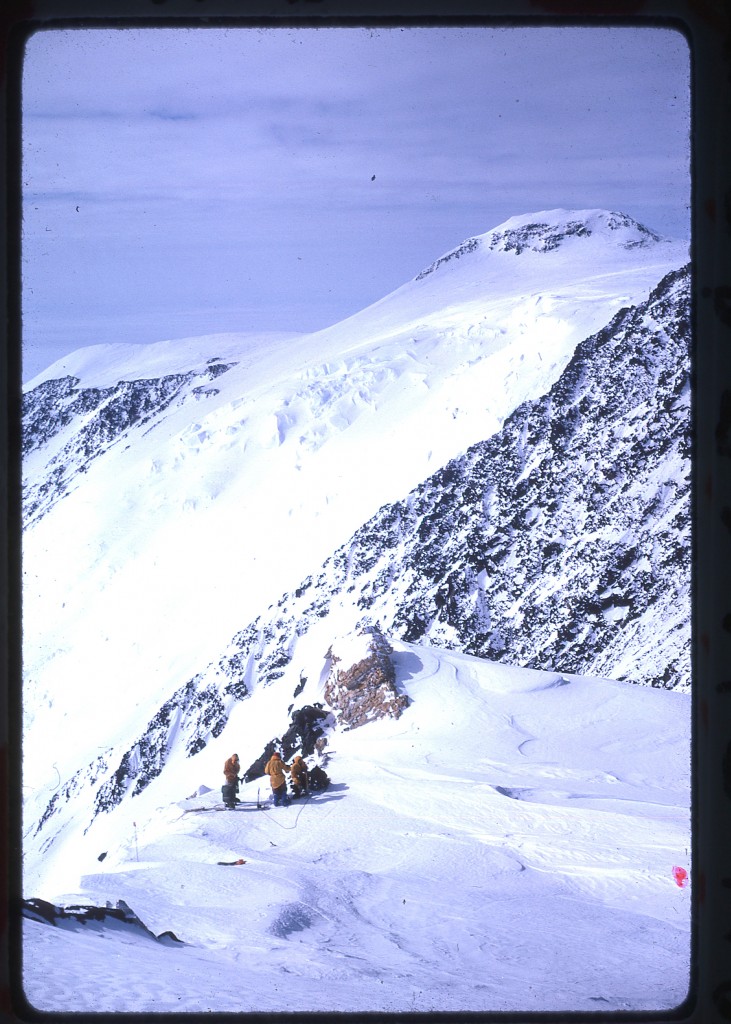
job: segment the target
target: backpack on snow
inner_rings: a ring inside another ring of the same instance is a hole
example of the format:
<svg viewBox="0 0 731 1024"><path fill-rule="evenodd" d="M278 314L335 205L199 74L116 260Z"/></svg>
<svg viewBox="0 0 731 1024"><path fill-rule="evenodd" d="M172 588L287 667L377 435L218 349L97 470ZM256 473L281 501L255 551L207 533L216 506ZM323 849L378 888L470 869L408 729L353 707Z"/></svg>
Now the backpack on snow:
<svg viewBox="0 0 731 1024"><path fill-rule="evenodd" d="M320 766L316 766L309 771L309 786L311 791L321 791L326 789L330 783L330 779L324 770Z"/></svg>

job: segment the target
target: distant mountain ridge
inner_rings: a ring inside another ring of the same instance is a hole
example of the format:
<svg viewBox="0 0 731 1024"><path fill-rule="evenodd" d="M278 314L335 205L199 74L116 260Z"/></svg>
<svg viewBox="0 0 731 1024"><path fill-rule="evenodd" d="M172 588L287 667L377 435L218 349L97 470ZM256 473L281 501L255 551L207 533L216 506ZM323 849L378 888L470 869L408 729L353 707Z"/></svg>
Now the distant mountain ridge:
<svg viewBox="0 0 731 1024"><path fill-rule="evenodd" d="M416 280L423 279L443 265L483 249L519 255L526 251L541 253L554 251L570 240L599 236L626 250L647 247L660 241L662 237L625 214L599 210L573 211L569 220L566 211L560 209L512 218L496 228L482 235L469 238L437 260L417 275Z"/></svg>
<svg viewBox="0 0 731 1024"><path fill-rule="evenodd" d="M209 383L232 366L212 359L203 371L169 375L153 380L121 381L111 388L81 388L79 379L71 376L44 381L30 393L24 404L24 423L22 449L24 457L44 448L48 458L44 477L27 485L23 497L23 519L25 528L44 515L79 482L79 475L86 472L91 461L102 455L118 441L127 438L132 427L137 431L150 424L189 389L193 396L206 396L216 393Z"/></svg>

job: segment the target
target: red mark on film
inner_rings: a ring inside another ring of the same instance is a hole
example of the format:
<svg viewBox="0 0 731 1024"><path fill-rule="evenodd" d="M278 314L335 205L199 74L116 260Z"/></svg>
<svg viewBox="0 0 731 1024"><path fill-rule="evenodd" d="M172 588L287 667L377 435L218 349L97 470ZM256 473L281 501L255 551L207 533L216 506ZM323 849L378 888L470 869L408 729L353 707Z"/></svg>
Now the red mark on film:
<svg viewBox="0 0 731 1024"><path fill-rule="evenodd" d="M688 876L686 870L683 868L675 865L672 869L672 874L677 885L682 888L686 887L688 883Z"/></svg>

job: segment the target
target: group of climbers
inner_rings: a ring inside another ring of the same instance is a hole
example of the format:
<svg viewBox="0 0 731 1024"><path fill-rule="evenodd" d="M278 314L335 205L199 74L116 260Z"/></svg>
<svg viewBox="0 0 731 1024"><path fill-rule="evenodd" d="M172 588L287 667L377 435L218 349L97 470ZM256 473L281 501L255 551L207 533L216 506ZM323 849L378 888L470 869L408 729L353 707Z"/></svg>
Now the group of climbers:
<svg viewBox="0 0 731 1024"><path fill-rule="evenodd" d="M304 795L309 796L311 788L324 788L329 780L320 767L313 768L313 779L306 763L301 755L296 755L291 765L285 763L278 752L274 752L264 767L264 773L269 776L272 790L272 804L276 806L289 804L285 772L290 775L293 799L297 799ZM240 803L236 795L240 781L239 774L241 767L238 754L234 753L224 764L224 774L226 781L222 788L223 801L226 808L233 809Z"/></svg>
<svg viewBox="0 0 731 1024"><path fill-rule="evenodd" d="M269 776L272 790L272 801L274 806L287 805L289 801L285 776L285 772L290 774L292 784L293 796L298 799L303 793L309 794L309 788L308 769L301 755L296 755L291 766L284 762L279 753L275 751L264 767L264 773Z"/></svg>

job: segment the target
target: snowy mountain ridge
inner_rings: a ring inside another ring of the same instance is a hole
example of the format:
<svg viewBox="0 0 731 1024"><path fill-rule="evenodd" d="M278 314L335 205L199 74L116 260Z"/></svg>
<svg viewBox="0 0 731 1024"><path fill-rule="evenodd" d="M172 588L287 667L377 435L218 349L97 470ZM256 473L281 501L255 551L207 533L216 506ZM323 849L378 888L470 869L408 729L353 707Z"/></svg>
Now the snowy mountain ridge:
<svg viewBox="0 0 731 1024"><path fill-rule="evenodd" d="M161 773L173 751L169 736L172 725L190 757L223 731L234 704L260 687L274 686L293 700L287 714L321 699L331 638L375 626L378 632L414 643L429 643L512 664L611 678L688 691L690 684L689 592L690 465L688 332L689 286L687 270L668 275L644 305L619 314L605 330L582 344L561 378L544 399L519 407L497 435L437 472L403 501L383 508L311 576L239 632L213 663L171 694L116 766L112 781L101 782L115 764L113 751L79 772L46 808L38 828L57 810L57 799L89 783L96 789L95 813L116 806L128 792L136 795Z"/></svg>
<svg viewBox="0 0 731 1024"><path fill-rule="evenodd" d="M517 218L470 241L377 304L316 335L221 336L148 346L100 346L69 355L26 386L24 445L24 894L73 907L123 898L155 934L172 928L186 945L189 1008L236 1008L204 982L206 958L225 934L255 961L251 991L255 1007L345 1008L354 983L362 987L360 1008L510 1009L517 1005L511 983L456 983L464 964L450 924L414 944L433 896L397 866L408 855L434 891L447 892L477 949L485 950L483 913L457 885L460 850L485 868L478 885L484 900L495 877L495 900L541 901L566 930L597 914L625 955L613 965L602 1006L654 1006L647 979L672 1002L683 989L637 941L637 927L681 957L687 922L674 920L669 869L687 856L690 469L689 282L686 248L604 211L553 211ZM247 818L247 863L279 880L260 898L241 880L226 884L226 910L209 905L212 879L200 858L242 860L240 826L214 820L224 758L241 749L248 809L256 811L264 762L274 748L325 764L335 781L308 838L287 823ZM564 990L542 973L531 1008L560 1009L576 997L590 1010L598 979L574 974L570 958L551 966L570 981ZM267 995L272 961L256 960L273 943L276 969L295 973L299 995ZM423 986L417 997L382 988L386 961ZM343 928L359 953L332 968L321 955ZM454 819L414 796L418 781L456 804ZM526 919L508 918L499 948L525 947ZM382 907L404 891L417 914L401 922ZM142 981L111 1008L150 1009ZM37 951L55 949L41 920L26 921ZM637 897L622 883L623 909L607 881L625 871L639 887ZM177 886L193 882L184 899L165 897L169 868ZM249 924L244 936L229 919L232 900ZM68 931L64 940L89 957L83 935ZM48 1000L54 973L33 979ZM133 977L150 950L129 955ZM567 916L561 909L566 894L581 909ZM476 764L464 766L459 750L474 750ZM222 968L231 979L239 968L235 957ZM521 962L520 980L537 977Z"/></svg>
<svg viewBox="0 0 731 1024"><path fill-rule="evenodd" d="M259 677L272 682L292 660L303 635L320 619L348 617L353 629L370 624L413 643L428 641L481 656L544 669L559 665L566 670L688 690L690 681L688 602L690 583L689 277L687 269L667 276L644 305L619 313L606 329L581 344L563 375L543 399L524 404L511 415L497 434L446 465L400 502L385 506L314 574L237 637L238 659L254 656Z"/></svg>
<svg viewBox="0 0 731 1024"><path fill-rule="evenodd" d="M24 600L29 631L25 653L28 677L44 694L59 689L69 674L92 681L100 672L112 687L129 687L134 679L160 679L160 704L171 691L171 682L196 673L245 621L308 575L383 505L397 500L450 460L495 433L516 406L549 390L581 341L607 324L617 309L644 300L663 275L686 261L687 245L660 240L640 249L622 248L623 232L594 232L555 252L490 252L408 284L357 315L316 335L208 338L148 346L95 347L66 357L26 386L24 482L26 507ZM175 649L177 668L164 680L145 652ZM104 621L103 634L86 621L91 610ZM277 537L264 555L259 537ZM582 219L577 213L562 211L569 224ZM178 585L184 551L186 583Z"/></svg>

